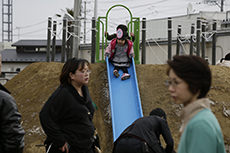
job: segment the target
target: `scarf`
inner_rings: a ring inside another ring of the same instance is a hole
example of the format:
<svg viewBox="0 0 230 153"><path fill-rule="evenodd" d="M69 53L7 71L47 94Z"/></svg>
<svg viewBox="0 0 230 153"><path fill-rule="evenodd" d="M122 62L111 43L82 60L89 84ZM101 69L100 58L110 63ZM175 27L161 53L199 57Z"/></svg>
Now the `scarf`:
<svg viewBox="0 0 230 153"><path fill-rule="evenodd" d="M213 103L207 98L203 98L199 99L189 104L183 108L181 114L182 124L179 131L180 133L181 134L182 134L185 128L188 123L196 114L204 109L208 108L209 110L210 108L210 103Z"/></svg>

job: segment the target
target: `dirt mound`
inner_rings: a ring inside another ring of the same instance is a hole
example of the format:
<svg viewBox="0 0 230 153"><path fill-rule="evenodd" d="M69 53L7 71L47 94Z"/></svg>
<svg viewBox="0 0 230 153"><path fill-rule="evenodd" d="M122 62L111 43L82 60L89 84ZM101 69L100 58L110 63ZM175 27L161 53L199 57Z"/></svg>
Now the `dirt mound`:
<svg viewBox="0 0 230 153"><path fill-rule="evenodd" d="M30 65L12 79L5 85L16 99L20 113L22 114L23 126L26 131L25 144L26 144L24 153L44 153L44 147L39 147L38 145L43 143L45 136L41 128L38 115L43 105L51 94L57 87L59 84L59 75L63 64L59 63L54 63L35 63ZM143 111L144 115L148 115L151 110L156 107L160 107L164 109L168 116L168 120L175 142L175 146L177 146L179 142L179 134L178 132L180 123L179 114L181 109L180 105L173 104L169 99L169 95L165 86L164 83L167 78L165 71L166 71L166 65L136 65L136 68ZM98 108L95 114L94 122L100 136L103 153L107 153L111 152L113 139L111 125L108 84L106 68L105 63L91 64L92 71L89 85L89 89L93 100L96 104ZM213 81L212 88L208 95L214 102L212 109L219 121L223 132L226 144L230 145L230 117L228 117L230 114L230 68L217 66L211 66L213 77Z"/></svg>

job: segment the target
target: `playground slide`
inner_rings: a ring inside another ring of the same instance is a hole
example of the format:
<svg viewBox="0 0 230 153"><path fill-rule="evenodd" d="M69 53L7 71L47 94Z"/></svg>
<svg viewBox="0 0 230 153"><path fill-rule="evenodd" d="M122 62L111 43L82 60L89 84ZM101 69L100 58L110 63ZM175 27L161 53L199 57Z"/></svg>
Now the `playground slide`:
<svg viewBox="0 0 230 153"><path fill-rule="evenodd" d="M140 98L137 79L136 75L134 59L132 57L132 63L130 67L128 70L131 76L129 79L122 81L121 76L123 72L121 70L119 71L120 77L116 78L113 74L113 65L109 62L107 57L106 56L107 69L109 86L110 98L111 110L112 120L113 136L113 140L115 141L123 131L126 128L134 121L139 118L143 116L143 112L142 111Z"/></svg>

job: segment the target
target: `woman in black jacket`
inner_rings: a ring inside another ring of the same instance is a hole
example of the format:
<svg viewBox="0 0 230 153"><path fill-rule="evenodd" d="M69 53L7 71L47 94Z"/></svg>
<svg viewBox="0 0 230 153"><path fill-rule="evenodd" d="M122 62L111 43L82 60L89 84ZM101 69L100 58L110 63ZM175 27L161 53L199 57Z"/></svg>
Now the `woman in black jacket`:
<svg viewBox="0 0 230 153"><path fill-rule="evenodd" d="M89 79L90 70L89 67L89 63L87 60L81 59L72 58L65 63L62 69L60 77L60 85L51 96L45 104L42 109L40 113L40 121L44 131L47 136L45 143L47 147L46 148L49 153L60 153L64 152L69 153L94 153L93 138L95 129L92 121L94 110L87 86Z"/></svg>

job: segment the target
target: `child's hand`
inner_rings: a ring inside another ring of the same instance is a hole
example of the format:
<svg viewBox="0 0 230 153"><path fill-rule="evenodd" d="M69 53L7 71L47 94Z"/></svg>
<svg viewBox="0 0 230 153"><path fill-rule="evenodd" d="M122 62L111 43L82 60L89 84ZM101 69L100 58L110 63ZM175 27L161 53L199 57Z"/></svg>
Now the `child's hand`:
<svg viewBox="0 0 230 153"><path fill-rule="evenodd" d="M103 33L105 34L105 38L108 34L108 32Z"/></svg>
<svg viewBox="0 0 230 153"><path fill-rule="evenodd" d="M129 59L130 58L134 57L133 58L135 57L133 53L130 53L129 55Z"/></svg>
<svg viewBox="0 0 230 153"><path fill-rule="evenodd" d="M106 52L105 54L106 55L104 56L109 58L110 57L110 53Z"/></svg>
<svg viewBox="0 0 230 153"><path fill-rule="evenodd" d="M130 36L133 37L134 35L134 33L130 32Z"/></svg>

